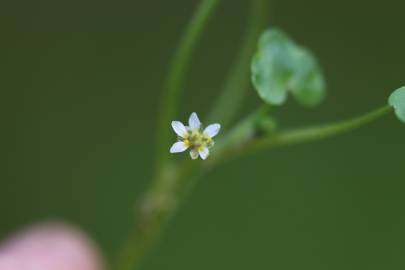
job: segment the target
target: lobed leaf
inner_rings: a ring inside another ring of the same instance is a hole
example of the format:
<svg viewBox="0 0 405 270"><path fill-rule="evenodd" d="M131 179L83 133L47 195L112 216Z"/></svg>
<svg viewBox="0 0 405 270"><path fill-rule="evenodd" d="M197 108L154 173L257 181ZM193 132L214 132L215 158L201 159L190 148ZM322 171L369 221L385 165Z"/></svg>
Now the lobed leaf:
<svg viewBox="0 0 405 270"><path fill-rule="evenodd" d="M325 93L325 81L321 70L314 56L308 50L297 45L284 33L276 29L265 31L260 38L258 48L252 60L251 66L252 78L252 82L260 97L267 103L273 105L282 105L287 99L289 92L301 104L305 106L313 106L318 104L323 100Z"/></svg>

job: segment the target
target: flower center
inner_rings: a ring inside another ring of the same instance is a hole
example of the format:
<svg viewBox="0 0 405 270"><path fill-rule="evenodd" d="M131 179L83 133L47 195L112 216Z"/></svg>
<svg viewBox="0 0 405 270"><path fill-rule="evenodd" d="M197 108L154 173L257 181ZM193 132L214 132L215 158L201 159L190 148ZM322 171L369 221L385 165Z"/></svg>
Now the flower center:
<svg viewBox="0 0 405 270"><path fill-rule="evenodd" d="M211 147L213 144L213 140L212 138L207 136L200 130L189 130L187 135L186 138L182 139L184 143L188 146L192 148L196 148Z"/></svg>

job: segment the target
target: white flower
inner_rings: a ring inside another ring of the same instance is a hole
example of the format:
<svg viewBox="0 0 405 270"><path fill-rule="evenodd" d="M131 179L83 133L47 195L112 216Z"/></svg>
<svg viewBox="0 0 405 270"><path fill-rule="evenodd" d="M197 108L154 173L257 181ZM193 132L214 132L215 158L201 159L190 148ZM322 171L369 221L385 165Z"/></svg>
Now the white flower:
<svg viewBox="0 0 405 270"><path fill-rule="evenodd" d="M183 125L183 123L176 121L172 121L172 127L175 132L178 136L178 142L174 143L170 149L170 153L176 153L183 152L188 149L190 149L190 155L192 159L197 159L199 155L204 161L208 157L209 153L209 148L213 146L214 142L212 138L218 134L220 129L220 124L212 124L203 129L202 125L196 113L194 111L190 116L188 122L188 126Z"/></svg>

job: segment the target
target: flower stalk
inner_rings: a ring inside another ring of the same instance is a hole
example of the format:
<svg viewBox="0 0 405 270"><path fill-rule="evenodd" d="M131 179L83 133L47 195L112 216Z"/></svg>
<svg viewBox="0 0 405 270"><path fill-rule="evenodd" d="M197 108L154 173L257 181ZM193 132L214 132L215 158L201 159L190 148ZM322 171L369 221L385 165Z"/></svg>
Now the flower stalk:
<svg viewBox="0 0 405 270"><path fill-rule="evenodd" d="M161 98L162 102L161 106L161 110L159 114L158 125L157 150L157 166L163 166L163 164L169 157L167 149L170 144L170 132L167 127L171 120L175 118L179 105L179 98L181 94L187 71L191 57L209 21L219 5L220 0L202 0L198 6L180 41L169 67L169 71L166 79L164 83L164 90Z"/></svg>
<svg viewBox="0 0 405 270"><path fill-rule="evenodd" d="M224 161L253 153L259 151L268 150L272 148L319 140L349 132L373 121L393 111L392 107L387 105L358 117L357 117L343 121L311 127L306 127L297 129L282 131L276 131L269 134L258 137L251 136L251 140L247 141L243 144L239 144L222 149L210 160L205 165L210 167ZM226 138L224 144L230 144L227 140L234 141L232 138ZM252 132L244 129L244 132ZM248 124L244 123L245 127Z"/></svg>

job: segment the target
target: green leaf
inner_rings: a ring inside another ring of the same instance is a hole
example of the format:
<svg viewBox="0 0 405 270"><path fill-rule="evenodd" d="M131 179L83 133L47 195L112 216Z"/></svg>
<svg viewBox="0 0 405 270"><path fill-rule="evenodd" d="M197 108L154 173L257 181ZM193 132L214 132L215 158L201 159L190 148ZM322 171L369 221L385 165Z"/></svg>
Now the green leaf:
<svg viewBox="0 0 405 270"><path fill-rule="evenodd" d="M314 56L308 50L297 45L285 34L281 30L274 29L265 31L261 36L259 42L258 49L253 57L251 65L252 79L253 84L259 95L265 102L274 105L282 105L287 99L288 93L291 93L296 100L301 104L305 106L314 106L318 104L323 100L325 93L325 83L322 72Z"/></svg>
<svg viewBox="0 0 405 270"><path fill-rule="evenodd" d="M395 111L396 116L400 119L399 120L405 123L405 86L402 87L394 91L390 96L388 101L389 105L393 107Z"/></svg>

